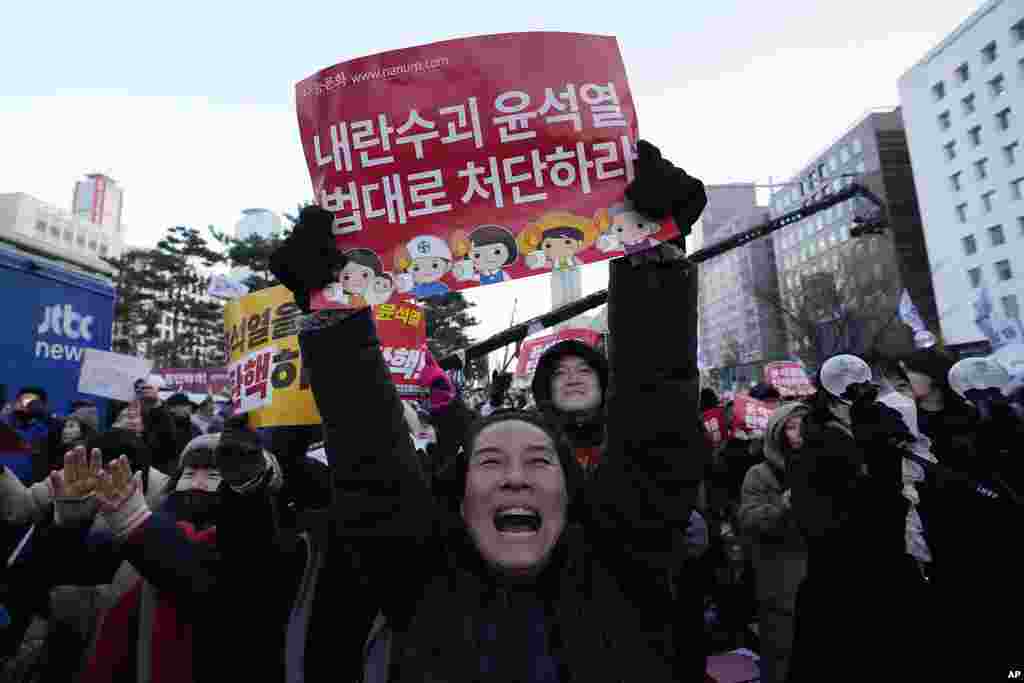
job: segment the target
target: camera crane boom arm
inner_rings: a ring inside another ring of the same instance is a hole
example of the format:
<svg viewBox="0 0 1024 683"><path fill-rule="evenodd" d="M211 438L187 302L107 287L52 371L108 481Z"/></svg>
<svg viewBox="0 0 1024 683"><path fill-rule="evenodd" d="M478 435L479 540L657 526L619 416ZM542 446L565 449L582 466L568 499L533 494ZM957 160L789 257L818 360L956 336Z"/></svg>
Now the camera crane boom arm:
<svg viewBox="0 0 1024 683"><path fill-rule="evenodd" d="M855 225L851 230L851 237L857 237L867 234L880 234L887 225L887 217L884 205L876 195L861 184L854 183L849 186L785 214L692 253L687 258L690 263L697 264L718 256L821 212L850 199L863 197L876 207L877 211L862 219L854 219ZM510 344L519 343L530 335L566 321L607 302L609 292L605 289L513 326L493 336L446 357L438 363L444 370L453 370L462 368L466 362L476 359Z"/></svg>

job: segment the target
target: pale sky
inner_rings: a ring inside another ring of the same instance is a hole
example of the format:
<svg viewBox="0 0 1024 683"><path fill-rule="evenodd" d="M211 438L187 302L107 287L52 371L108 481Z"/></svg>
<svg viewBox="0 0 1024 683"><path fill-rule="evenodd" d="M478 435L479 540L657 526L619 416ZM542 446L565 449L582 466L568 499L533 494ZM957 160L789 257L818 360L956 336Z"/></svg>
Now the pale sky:
<svg viewBox="0 0 1024 683"><path fill-rule="evenodd" d="M828 145L867 109L898 104L897 79L980 5L982 0L862 0L854 4L832 0L718 0L714 3L643 0L621 3L525 1L492 4L459 2L432 5L397 0L387 4L350 2L260 3L182 1L164 4L120 0L98 4L59 2L18 3L4 10L5 33L0 56L0 192L22 192L69 209L75 181L88 172L107 172L125 188L124 216L130 245L151 246L173 224L231 229L244 207L289 211L313 195L298 136L293 97L294 83L325 67L360 56L462 36L532 30L558 30L617 36L635 101L641 137L656 143L667 157L707 183L784 179ZM548 282L544 276L470 291L481 325L471 331L478 340L507 327L515 298L520 321L549 307ZM584 294L607 286L606 263L584 268Z"/></svg>

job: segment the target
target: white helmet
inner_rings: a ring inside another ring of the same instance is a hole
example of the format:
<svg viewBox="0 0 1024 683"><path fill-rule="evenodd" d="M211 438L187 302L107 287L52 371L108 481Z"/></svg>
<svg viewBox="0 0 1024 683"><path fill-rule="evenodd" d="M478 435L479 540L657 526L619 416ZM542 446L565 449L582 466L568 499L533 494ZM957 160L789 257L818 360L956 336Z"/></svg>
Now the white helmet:
<svg viewBox="0 0 1024 683"><path fill-rule="evenodd" d="M870 368L865 361L855 355L843 354L827 359L821 369L821 378L822 384L828 393L838 398L843 396L849 386L853 384L858 384L871 381L872 375Z"/></svg>
<svg viewBox="0 0 1024 683"><path fill-rule="evenodd" d="M993 357L985 358L970 358L959 361L950 370L948 374L948 381L955 392L964 398L967 391L974 389L986 390L993 389L1004 391L1011 379L1009 372Z"/></svg>
<svg viewBox="0 0 1024 683"><path fill-rule="evenodd" d="M453 260L449 246L441 239L435 236L425 235L416 237L408 243L407 248L410 258L414 260L420 258L441 258L449 261Z"/></svg>

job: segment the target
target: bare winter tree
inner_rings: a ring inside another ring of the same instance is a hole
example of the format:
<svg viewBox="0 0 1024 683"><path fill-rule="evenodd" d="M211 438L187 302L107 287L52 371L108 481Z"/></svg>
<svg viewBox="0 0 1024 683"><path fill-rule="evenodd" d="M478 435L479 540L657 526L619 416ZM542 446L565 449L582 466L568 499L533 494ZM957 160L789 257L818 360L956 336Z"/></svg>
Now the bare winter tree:
<svg viewBox="0 0 1024 683"><path fill-rule="evenodd" d="M790 343L790 351L810 367L817 367L827 358L837 353L901 355L913 349L911 331L900 320L898 314L899 299L903 288L891 243L887 237L875 235L868 238L848 241L830 248L813 263L780 278L780 291L753 290L755 297L773 306L782 314Z"/></svg>

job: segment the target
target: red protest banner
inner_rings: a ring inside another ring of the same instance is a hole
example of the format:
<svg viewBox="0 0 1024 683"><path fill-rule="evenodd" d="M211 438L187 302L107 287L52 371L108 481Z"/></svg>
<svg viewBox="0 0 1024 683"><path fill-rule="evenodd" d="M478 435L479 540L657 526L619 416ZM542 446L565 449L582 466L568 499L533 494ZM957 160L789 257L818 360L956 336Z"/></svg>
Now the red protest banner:
<svg viewBox="0 0 1024 683"><path fill-rule="evenodd" d="M804 369L799 362L792 361L770 363L765 366L764 371L766 381L777 389L783 397L809 396L815 393L813 385L808 378Z"/></svg>
<svg viewBox="0 0 1024 683"><path fill-rule="evenodd" d="M423 308L411 302L403 302L396 304L384 304L374 307L374 316L384 358L388 365L398 392L403 399L423 399L427 394L426 389L419 384L420 376L427 362L426 329L426 322Z"/></svg>
<svg viewBox="0 0 1024 683"><path fill-rule="evenodd" d="M556 334L548 335L524 342L520 349L516 375L526 377L532 375L540 358L546 350L558 342L570 339L577 339L597 349L600 342L600 333L584 328L568 328Z"/></svg>
<svg viewBox="0 0 1024 683"><path fill-rule="evenodd" d="M733 404L733 419L732 430L733 434L741 433L748 438L755 438L764 437L768 421L774 410L764 403L745 395L735 397Z"/></svg>
<svg viewBox="0 0 1024 683"><path fill-rule="evenodd" d="M166 389L188 393L200 393L205 394L209 391L215 394L221 394L230 384L230 373L224 368L166 368L152 371L153 373L163 378L166 384Z"/></svg>
<svg viewBox="0 0 1024 683"><path fill-rule="evenodd" d="M651 223L622 203L624 190L635 174L637 121L617 41L611 37L568 33L540 32L492 35L440 42L356 59L323 70L297 84L296 95L300 135L317 202L333 214L338 247L350 257L337 282L313 297L312 308L351 308L414 297L422 298L547 272L565 273L583 264L641 250L679 233L673 222Z"/></svg>
<svg viewBox="0 0 1024 683"><path fill-rule="evenodd" d="M716 407L708 410L703 413L702 418L710 444L715 447L732 438L732 431L730 427L726 422L724 409L721 407Z"/></svg>

